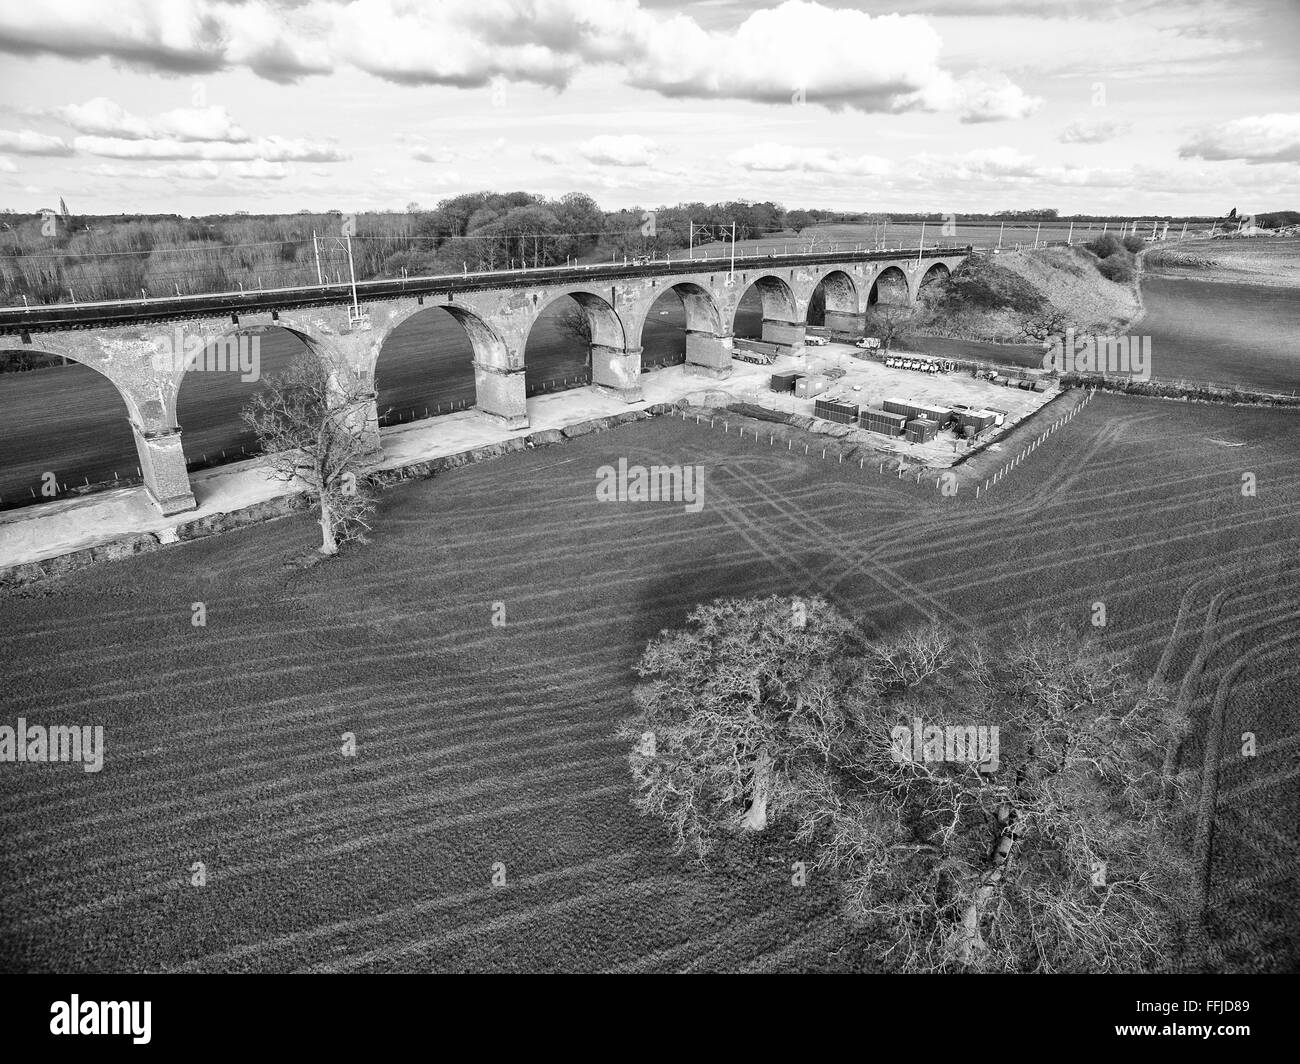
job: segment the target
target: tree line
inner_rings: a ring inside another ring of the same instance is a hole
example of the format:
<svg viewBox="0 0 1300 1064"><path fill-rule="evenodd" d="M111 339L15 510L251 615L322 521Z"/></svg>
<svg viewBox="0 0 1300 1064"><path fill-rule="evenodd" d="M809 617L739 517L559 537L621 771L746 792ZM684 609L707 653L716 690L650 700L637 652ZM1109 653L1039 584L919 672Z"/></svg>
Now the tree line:
<svg viewBox="0 0 1300 1064"><path fill-rule="evenodd" d="M850 220L843 212L786 209L774 202L731 201L605 211L587 194L575 191L554 199L523 191L501 193L485 191L452 196L425 211L412 202L405 212L375 212L350 215L338 210L280 215L251 215L246 212L190 218L173 215L76 215L64 205L34 215L0 211L0 299L7 303L51 303L261 289L346 281L350 278L346 229L350 231L353 268L358 280L614 260L627 256L660 255L695 244L732 240L743 241L779 233L796 234L813 225Z"/></svg>

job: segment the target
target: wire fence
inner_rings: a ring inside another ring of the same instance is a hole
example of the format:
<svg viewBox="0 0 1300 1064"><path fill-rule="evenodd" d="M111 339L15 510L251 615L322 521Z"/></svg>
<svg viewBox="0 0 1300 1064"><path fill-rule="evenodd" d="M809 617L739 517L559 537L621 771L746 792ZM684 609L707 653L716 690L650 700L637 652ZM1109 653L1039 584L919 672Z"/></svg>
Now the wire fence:
<svg viewBox="0 0 1300 1064"><path fill-rule="evenodd" d="M62 481L48 481L43 478L39 488L29 485L26 492L12 488L6 493L0 493L0 511L6 511L43 503L71 496L81 496L121 487L138 486L144 482L140 468L136 465L134 473L123 474L118 470L107 470L103 478L92 482L88 475L83 476L83 485ZM107 472L111 472L112 480L107 479Z"/></svg>
<svg viewBox="0 0 1300 1064"><path fill-rule="evenodd" d="M945 497L954 498L960 493L961 477L957 469L939 469L919 464L909 468L905 455L893 455L869 461L860 454L856 461L845 462L845 453L832 442L820 447L810 443L801 443L803 456L825 461L834 459L837 465L857 465L859 470L873 472L878 476L901 480L905 478L918 485L933 475L933 485L937 493ZM1062 415L1039 433L1018 452L981 483L976 480L974 497L978 499L1013 471L1039 447L1074 418L1092 398L1096 389L1092 389L1070 413ZM715 429L720 425L724 434L734 435L741 440L752 438L755 444L763 446L762 435L768 435L767 448L776 448L776 430L762 431L750 425L746 436L746 426L739 423L733 431L730 421L713 415L694 414L694 424ZM1033 417L1032 413L1025 418L1007 424L997 436L1004 435ZM794 436L784 436L788 452L796 453ZM689 421L692 415L684 410L679 413L683 421ZM823 420L834 420L813 414Z"/></svg>

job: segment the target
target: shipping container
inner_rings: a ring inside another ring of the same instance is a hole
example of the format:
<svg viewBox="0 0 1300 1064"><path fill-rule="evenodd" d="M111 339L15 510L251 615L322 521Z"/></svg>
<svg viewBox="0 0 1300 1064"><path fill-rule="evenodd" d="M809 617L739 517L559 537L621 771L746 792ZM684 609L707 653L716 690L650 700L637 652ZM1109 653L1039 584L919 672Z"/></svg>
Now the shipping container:
<svg viewBox="0 0 1300 1064"><path fill-rule="evenodd" d="M796 383L796 395L800 397L811 397L822 393L829 387L830 381L825 376L802 376Z"/></svg>
<svg viewBox="0 0 1300 1064"><path fill-rule="evenodd" d="M928 442L936 436L939 426L935 422L919 418L908 421L906 431L908 439L914 442Z"/></svg>
<svg viewBox="0 0 1300 1064"><path fill-rule="evenodd" d="M858 406L826 399L817 399L814 405L814 416L827 420L848 425L857 423L858 413Z"/></svg>
<svg viewBox="0 0 1300 1064"><path fill-rule="evenodd" d="M907 415L889 411L882 409L863 406L860 410L860 416L864 418L870 418L874 420L884 421L893 424L904 425L908 419Z"/></svg>
<svg viewBox="0 0 1300 1064"><path fill-rule="evenodd" d="M783 393L794 392L796 388L796 383L800 375L797 373L786 372L786 373L773 374L771 378L771 390L774 392L779 392Z"/></svg>
<svg viewBox="0 0 1300 1064"><path fill-rule="evenodd" d="M973 427L978 432L984 431L995 423L995 414L987 410L969 410L958 414L958 421L962 428Z"/></svg>
<svg viewBox="0 0 1300 1064"><path fill-rule="evenodd" d="M859 412L859 424L861 428L893 437L901 436L905 430L906 420L905 415L891 413L880 409L862 407Z"/></svg>
<svg viewBox="0 0 1300 1064"><path fill-rule="evenodd" d="M893 413L902 414L910 418L918 417L937 422L941 426L945 425L953 416L952 408L932 405L916 401L892 397L883 400L882 405L885 410Z"/></svg>
<svg viewBox="0 0 1300 1064"><path fill-rule="evenodd" d="M1047 382L1043 381L1037 381L1033 383L1033 391L1041 393L1047 391L1049 386Z"/></svg>
<svg viewBox="0 0 1300 1064"><path fill-rule="evenodd" d="M916 404L914 408L915 415L937 423L941 427L945 426L953 416L952 408L920 404Z"/></svg>

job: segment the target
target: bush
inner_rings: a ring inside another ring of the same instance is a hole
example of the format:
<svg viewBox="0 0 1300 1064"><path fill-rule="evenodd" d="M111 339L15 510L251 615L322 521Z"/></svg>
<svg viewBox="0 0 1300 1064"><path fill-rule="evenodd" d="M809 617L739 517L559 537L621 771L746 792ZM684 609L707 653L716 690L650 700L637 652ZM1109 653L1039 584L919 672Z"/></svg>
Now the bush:
<svg viewBox="0 0 1300 1064"><path fill-rule="evenodd" d="M1084 245L1099 258L1104 260L1124 249L1124 243L1116 236L1110 233L1106 233Z"/></svg>
<svg viewBox="0 0 1300 1064"><path fill-rule="evenodd" d="M1145 241L1142 237L1135 235L1131 235L1124 238L1122 242L1124 249L1129 252L1135 254L1140 251L1145 247Z"/></svg>
<svg viewBox="0 0 1300 1064"><path fill-rule="evenodd" d="M1043 298L1028 282L1014 271L983 259L972 258L963 263L949 278L935 283L922 290L927 293L933 288L938 310L948 313L956 313L965 309L984 310L1010 309L1019 312L1032 312L1041 306Z"/></svg>
<svg viewBox="0 0 1300 1064"><path fill-rule="evenodd" d="M1099 272L1107 279L1119 283L1127 283L1133 279L1134 273L1131 261L1124 257L1110 257L1102 260L1098 266Z"/></svg>

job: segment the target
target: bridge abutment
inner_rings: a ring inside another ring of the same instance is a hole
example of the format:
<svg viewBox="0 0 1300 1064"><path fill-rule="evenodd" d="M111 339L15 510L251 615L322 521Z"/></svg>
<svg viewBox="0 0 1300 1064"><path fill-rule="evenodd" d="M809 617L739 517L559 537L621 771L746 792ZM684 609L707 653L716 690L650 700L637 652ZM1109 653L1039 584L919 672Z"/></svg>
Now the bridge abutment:
<svg viewBox="0 0 1300 1064"><path fill-rule="evenodd" d="M643 397L640 378L642 347L621 348L595 343L591 344L592 388L631 403L640 401Z"/></svg>
<svg viewBox="0 0 1300 1064"><path fill-rule="evenodd" d="M530 427L526 401L525 372L524 367L510 368L475 361L474 365L476 385L476 409L482 413L500 421L509 429L524 429Z"/></svg>
<svg viewBox="0 0 1300 1064"><path fill-rule="evenodd" d="M787 354L795 353L804 346L806 325L802 323L764 317L762 324L761 338L763 342L775 344Z"/></svg>
<svg viewBox="0 0 1300 1064"><path fill-rule="evenodd" d="M831 334L832 339L852 341L863 336L865 329L865 312L837 310L827 308L824 313L824 324Z"/></svg>
<svg viewBox="0 0 1300 1064"><path fill-rule="evenodd" d="M688 329L686 335L686 357L685 370L688 375L702 376L720 379L730 376L733 342L733 334L719 336L709 332Z"/></svg>
<svg viewBox="0 0 1300 1064"><path fill-rule="evenodd" d="M146 489L164 517L198 508L190 485L185 456L182 448L180 428L166 428L155 431L144 430L132 421L131 425L140 461L140 468Z"/></svg>

